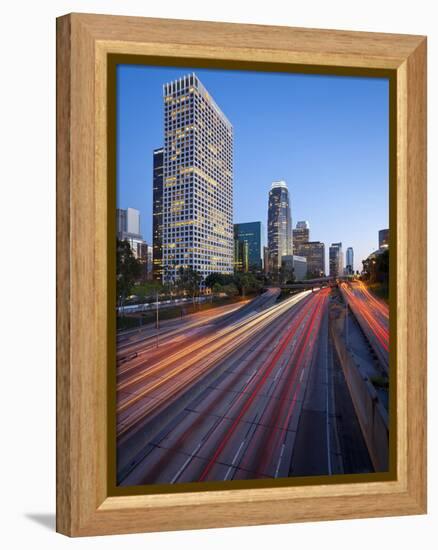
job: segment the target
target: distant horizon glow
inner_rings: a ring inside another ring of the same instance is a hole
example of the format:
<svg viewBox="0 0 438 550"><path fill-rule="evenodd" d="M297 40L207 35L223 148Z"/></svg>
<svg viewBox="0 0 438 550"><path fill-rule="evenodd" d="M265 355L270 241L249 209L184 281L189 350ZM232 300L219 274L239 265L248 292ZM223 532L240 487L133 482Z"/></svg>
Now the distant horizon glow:
<svg viewBox="0 0 438 550"><path fill-rule="evenodd" d="M162 85L194 71L234 128L234 223L262 222L266 231L269 189L274 182L285 181L288 187L291 203L293 229L298 221L307 220L310 225L310 241L324 241L326 253L326 272L328 272L328 251L331 243L342 242L344 261L347 248L351 246L354 251L354 270L362 270L361 261L378 248L378 231L389 227L389 80L384 78L356 77L181 68L129 65L119 65L117 69L117 208L134 208L140 211L141 233L148 243L152 244L152 205L153 151L164 145Z"/></svg>

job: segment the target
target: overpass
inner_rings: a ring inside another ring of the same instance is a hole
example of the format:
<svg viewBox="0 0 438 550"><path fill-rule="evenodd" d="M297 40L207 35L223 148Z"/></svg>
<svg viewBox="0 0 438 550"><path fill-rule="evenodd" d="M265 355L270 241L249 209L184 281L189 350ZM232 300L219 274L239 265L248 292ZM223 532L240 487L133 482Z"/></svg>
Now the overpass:
<svg viewBox="0 0 438 550"><path fill-rule="evenodd" d="M344 281L351 280L352 276L342 276L338 277L323 277L294 282L295 283L280 285L282 290L286 290L288 289L292 290L307 289L314 289L318 287L325 286L336 286L340 281Z"/></svg>

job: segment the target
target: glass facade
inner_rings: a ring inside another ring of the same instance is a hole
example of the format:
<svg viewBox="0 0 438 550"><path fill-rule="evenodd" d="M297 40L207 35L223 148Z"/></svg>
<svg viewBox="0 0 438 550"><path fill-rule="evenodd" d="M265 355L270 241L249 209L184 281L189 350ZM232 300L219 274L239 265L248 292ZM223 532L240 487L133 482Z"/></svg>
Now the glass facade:
<svg viewBox="0 0 438 550"><path fill-rule="evenodd" d="M262 270L263 236L263 226L261 222L248 222L244 223L234 224L234 239L242 242L246 242L248 246L248 252L249 270Z"/></svg>
<svg viewBox="0 0 438 550"><path fill-rule="evenodd" d="M342 243L334 243L330 246L329 253L329 271L330 277L338 277L343 275L343 260L342 247Z"/></svg>
<svg viewBox="0 0 438 550"><path fill-rule="evenodd" d="M381 229L383 230L379 230L378 236L379 240L379 249L388 248L389 244L389 229Z"/></svg>
<svg viewBox="0 0 438 550"><path fill-rule="evenodd" d="M231 274L233 270L233 130L232 126L195 74L191 74L163 86L164 112L164 133L165 139L163 165L163 280L175 280L180 268L192 268L205 277L214 272Z"/></svg>
<svg viewBox="0 0 438 550"><path fill-rule="evenodd" d="M271 269L276 272L281 268L282 262L281 258L285 255L292 255L293 248L292 225L290 201L288 188L286 182L282 181L272 182L269 194L268 211L268 245Z"/></svg>
<svg viewBox="0 0 438 550"><path fill-rule="evenodd" d="M350 275L354 273L354 252L352 247L348 247L346 253L346 273Z"/></svg>

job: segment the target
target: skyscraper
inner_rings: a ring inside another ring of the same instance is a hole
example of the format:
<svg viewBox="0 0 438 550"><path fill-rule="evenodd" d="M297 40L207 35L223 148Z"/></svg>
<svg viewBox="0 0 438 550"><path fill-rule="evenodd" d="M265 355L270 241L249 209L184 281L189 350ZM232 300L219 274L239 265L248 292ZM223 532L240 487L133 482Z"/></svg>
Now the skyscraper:
<svg viewBox="0 0 438 550"><path fill-rule="evenodd" d="M153 276L154 280L161 281L163 273L162 243L163 239L163 163L164 149L160 148L153 151L153 239Z"/></svg>
<svg viewBox="0 0 438 550"><path fill-rule="evenodd" d="M282 261L281 259L283 255L292 255L293 248L292 235L292 224L290 203L288 187L285 181L273 181L269 194L268 211L268 244L271 267L273 271L278 271L281 267Z"/></svg>
<svg viewBox="0 0 438 550"><path fill-rule="evenodd" d="M325 247L324 243L317 241L311 241L307 242L301 243L295 248L296 255L307 258L307 273L309 277L318 278L325 275ZM294 249L295 247L295 240L294 242Z"/></svg>
<svg viewBox="0 0 438 550"><path fill-rule="evenodd" d="M205 277L212 273L233 273L233 127L195 74L191 74L164 85L164 133L165 137L163 170L164 176L163 199L163 280L177 279L180 268L192 268Z"/></svg>
<svg viewBox="0 0 438 550"><path fill-rule="evenodd" d="M354 273L354 252L352 247L348 247L346 253L346 274L350 275Z"/></svg>
<svg viewBox="0 0 438 550"><path fill-rule="evenodd" d="M263 236L263 226L261 222L248 222L244 223L234 224L234 239L247 242L248 246L248 253L249 269L254 270L260 270L262 266Z"/></svg>
<svg viewBox="0 0 438 550"><path fill-rule="evenodd" d="M342 243L341 242L337 243L332 243L329 249L329 265L330 277L340 277L343 273L343 262L342 247Z"/></svg>
<svg viewBox="0 0 438 550"><path fill-rule="evenodd" d="M308 221L298 221L294 230L293 228L293 244L294 254L298 254L298 249L300 245L309 242L309 238L310 228Z"/></svg>
<svg viewBox="0 0 438 550"><path fill-rule="evenodd" d="M388 248L389 244L389 229L381 229L383 230L379 230L378 236L379 240L379 249L381 249Z"/></svg>

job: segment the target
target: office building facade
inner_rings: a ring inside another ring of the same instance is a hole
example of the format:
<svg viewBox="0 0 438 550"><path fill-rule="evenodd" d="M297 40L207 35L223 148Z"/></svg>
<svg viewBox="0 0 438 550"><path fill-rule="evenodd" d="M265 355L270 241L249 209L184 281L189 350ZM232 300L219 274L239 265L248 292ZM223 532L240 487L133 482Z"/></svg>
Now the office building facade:
<svg viewBox="0 0 438 550"><path fill-rule="evenodd" d="M128 242L134 257L140 261L144 267L144 277L141 278L146 280L146 274L149 268L149 246L143 238L140 227L140 213L137 209L131 208L125 209L117 209L116 214L116 219L117 239Z"/></svg>
<svg viewBox="0 0 438 550"><path fill-rule="evenodd" d="M249 271L249 249L248 242L235 239L234 242L234 270L237 272L245 272L245 273Z"/></svg>
<svg viewBox="0 0 438 550"><path fill-rule="evenodd" d="M352 275L354 272L354 252L352 247L348 247L346 253L346 263L345 270L347 275Z"/></svg>
<svg viewBox="0 0 438 550"><path fill-rule="evenodd" d="M127 213L126 209L122 209L118 208L116 210L116 230L117 238L120 238L121 235L127 232Z"/></svg>
<svg viewBox="0 0 438 550"><path fill-rule="evenodd" d="M343 275L343 262L342 243L340 242L338 243L332 243L329 249L329 271L330 277L338 277Z"/></svg>
<svg viewBox="0 0 438 550"><path fill-rule="evenodd" d="M297 256L305 257L307 262L307 276L314 278L319 278L325 276L325 247L324 243L317 241L310 241L299 244L295 250ZM295 248L295 242L293 247Z"/></svg>
<svg viewBox="0 0 438 550"><path fill-rule="evenodd" d="M283 255L282 258L282 274L283 282L287 283L289 281L302 281L306 279L307 275L307 261L305 257L294 255Z"/></svg>
<svg viewBox="0 0 438 550"><path fill-rule="evenodd" d="M389 247L389 229L383 229L378 232L379 249L384 249Z"/></svg>
<svg viewBox="0 0 438 550"><path fill-rule="evenodd" d="M234 224L234 239L243 242L247 242L248 246L248 254L249 270L254 271L258 271L262 269L263 237L263 226L261 222L249 222L245 223Z"/></svg>
<svg viewBox="0 0 438 550"><path fill-rule="evenodd" d="M164 174L163 170L164 152L164 148L160 148L153 151L153 225L152 229L153 235L153 257L152 261L153 269L153 279L161 282L163 275L163 190L163 184Z"/></svg>
<svg viewBox="0 0 438 550"><path fill-rule="evenodd" d="M292 255L293 250L291 210L289 193L287 185L285 181L276 181L272 183L269 193L268 210L268 244L271 268L273 272L278 272L282 264L282 256L287 255Z"/></svg>
<svg viewBox="0 0 438 550"><path fill-rule="evenodd" d="M266 246L264 246L263 249L263 271L265 275L269 274L271 272L269 256L269 248Z"/></svg>
<svg viewBox="0 0 438 550"><path fill-rule="evenodd" d="M294 230L293 228L293 244L294 254L298 254L298 249L300 245L309 242L310 232L310 227L308 221L298 221Z"/></svg>
<svg viewBox="0 0 438 550"><path fill-rule="evenodd" d="M233 270L234 242L233 235L233 127L195 74L190 74L163 86L164 112L164 132L165 138L163 164L163 281L176 279L181 268L192 268L205 277L212 273L232 274Z"/></svg>

